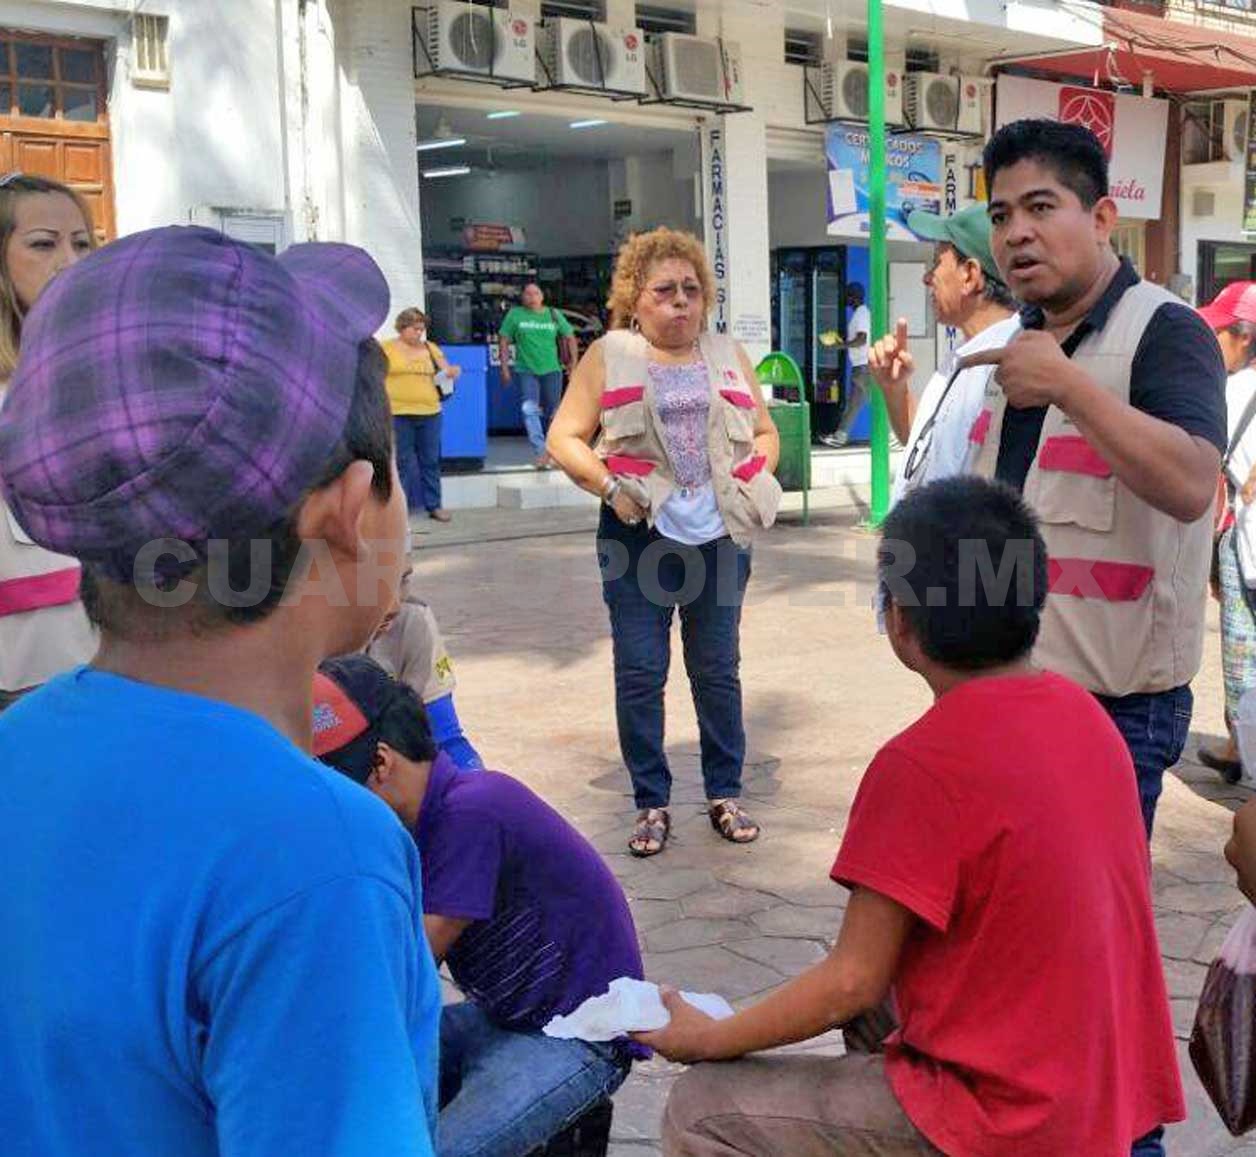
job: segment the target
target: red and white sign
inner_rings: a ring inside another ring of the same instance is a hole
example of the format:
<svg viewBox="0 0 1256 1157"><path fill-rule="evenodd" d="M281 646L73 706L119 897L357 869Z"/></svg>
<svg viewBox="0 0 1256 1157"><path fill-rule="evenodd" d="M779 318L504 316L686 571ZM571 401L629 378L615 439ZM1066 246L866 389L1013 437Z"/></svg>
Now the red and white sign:
<svg viewBox="0 0 1256 1157"><path fill-rule="evenodd" d="M1063 85L1011 76L999 76L997 84L997 123L999 127L1024 118L1044 118L1082 124L1091 129L1102 143L1109 160L1110 191L1124 219L1158 219L1161 213L1168 102L1089 88Z"/></svg>

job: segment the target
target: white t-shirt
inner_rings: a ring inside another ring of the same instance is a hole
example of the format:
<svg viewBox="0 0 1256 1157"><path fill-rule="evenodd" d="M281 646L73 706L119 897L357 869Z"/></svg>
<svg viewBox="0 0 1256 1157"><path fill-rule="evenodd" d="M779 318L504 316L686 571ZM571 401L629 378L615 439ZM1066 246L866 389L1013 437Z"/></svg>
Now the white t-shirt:
<svg viewBox="0 0 1256 1157"><path fill-rule="evenodd" d="M849 364L853 367L867 366L869 358L869 348L871 340L871 321L870 312L865 305L860 305L852 313L847 332L849 341L855 340L860 333L865 335L865 342L859 347L848 348Z"/></svg>
<svg viewBox="0 0 1256 1157"><path fill-rule="evenodd" d="M967 467L970 451L969 434L982 406L988 380L995 366L977 366L961 372L943 399L943 394L954 359L1008 344L1020 329L1019 318L1014 315L983 330L957 349L945 368L932 376L921 394L894 487L892 500L895 504L905 493L929 482L963 473ZM942 408L934 424L930 443L918 468L909 481L904 476L905 467L927 421L942 402Z"/></svg>
<svg viewBox="0 0 1256 1157"><path fill-rule="evenodd" d="M1228 377L1226 387L1227 422L1228 426L1227 437L1232 440L1239 423L1256 392L1256 369L1249 367ZM1246 480L1256 459L1256 418L1253 418L1230 459L1228 474L1237 487L1241 487Z"/></svg>

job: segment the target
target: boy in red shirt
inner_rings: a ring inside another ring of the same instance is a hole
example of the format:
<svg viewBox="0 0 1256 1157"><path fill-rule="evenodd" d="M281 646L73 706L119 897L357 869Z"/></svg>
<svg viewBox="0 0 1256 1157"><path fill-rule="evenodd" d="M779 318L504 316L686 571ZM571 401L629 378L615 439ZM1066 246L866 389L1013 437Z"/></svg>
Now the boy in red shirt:
<svg viewBox="0 0 1256 1157"><path fill-rule="evenodd" d="M934 690L935 706L879 751L861 784L831 877L853 890L837 943L825 960L730 1020L712 1021L669 994L672 1024L640 1039L675 1061L725 1060L817 1036L874 1009L891 993L900 1026L886 1039L884 1054L757 1058L695 1068L676 1082L664 1118L664 1153L689 1157L739 1154L944 1154L949 1157L1127 1157L1132 1141L1185 1113L1153 916L1147 850L1129 752L1114 725L1090 695L1062 677L1038 671L1029 662L1047 586L1047 552L1030 513L1010 489L969 477L939 481L904 498L887 519L879 560L888 636L898 658Z"/></svg>

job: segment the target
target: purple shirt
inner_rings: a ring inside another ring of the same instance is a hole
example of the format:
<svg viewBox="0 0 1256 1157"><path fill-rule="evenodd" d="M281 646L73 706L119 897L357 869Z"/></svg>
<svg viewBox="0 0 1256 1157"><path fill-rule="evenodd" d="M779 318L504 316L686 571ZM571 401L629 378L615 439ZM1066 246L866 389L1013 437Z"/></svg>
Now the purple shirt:
<svg viewBox="0 0 1256 1157"><path fill-rule="evenodd" d="M508 1029L539 1029L554 1016L568 1014L590 996L603 995L616 977L644 978L635 929L622 888L597 852L568 822L527 787L505 774L489 771L464 774L442 753L435 760L416 831L420 854L425 914L473 920L449 952L447 961L457 986L499 1024Z"/></svg>

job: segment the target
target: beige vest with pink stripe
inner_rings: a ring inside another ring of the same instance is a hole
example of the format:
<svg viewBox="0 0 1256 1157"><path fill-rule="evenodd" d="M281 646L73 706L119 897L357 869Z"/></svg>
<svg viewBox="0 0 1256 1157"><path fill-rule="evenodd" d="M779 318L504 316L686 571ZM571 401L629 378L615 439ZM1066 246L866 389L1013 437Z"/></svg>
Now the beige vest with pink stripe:
<svg viewBox="0 0 1256 1157"><path fill-rule="evenodd" d="M1190 524L1155 509L1125 486L1062 410L1048 408L1037 451L1024 485L1024 498L1038 516L1050 558L1050 585L1034 659L1039 665L1072 678L1093 692L1114 696L1167 690L1189 682L1198 671L1202 655L1207 580L1211 545L1211 511ZM1122 295L1101 332L1085 337L1071 359L1101 388L1128 403L1130 395L1130 368L1141 337L1158 307L1179 298L1143 280ZM995 475L1006 401L992 374L983 408L969 436L974 445L974 472L989 478Z"/></svg>
<svg viewBox="0 0 1256 1157"><path fill-rule="evenodd" d="M707 430L713 489L719 510L731 538L741 547L749 544L756 530L773 525L780 501L781 488L754 447L755 399L742 371L735 341L723 335L702 334L699 345L712 388ZM611 471L647 510L650 525L676 486L660 431L660 421L648 372L648 341L638 333L615 329L601 339L606 374L601 413L602 434L595 449Z"/></svg>

